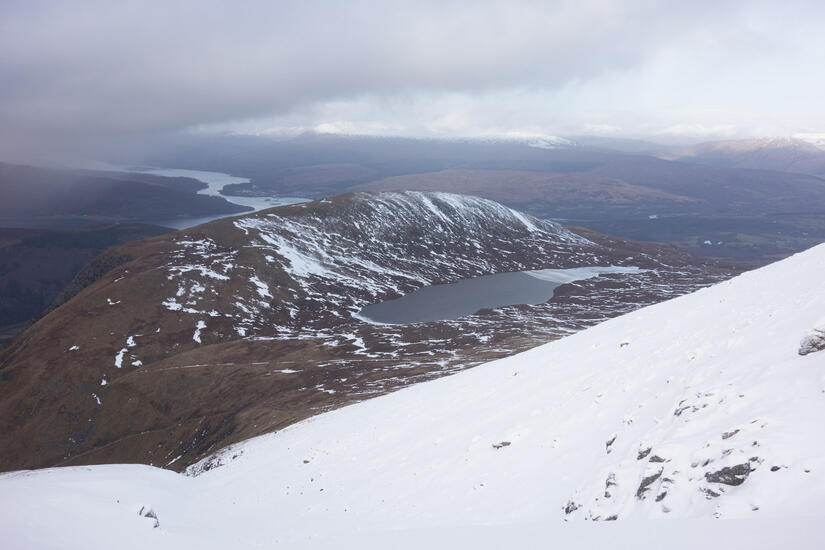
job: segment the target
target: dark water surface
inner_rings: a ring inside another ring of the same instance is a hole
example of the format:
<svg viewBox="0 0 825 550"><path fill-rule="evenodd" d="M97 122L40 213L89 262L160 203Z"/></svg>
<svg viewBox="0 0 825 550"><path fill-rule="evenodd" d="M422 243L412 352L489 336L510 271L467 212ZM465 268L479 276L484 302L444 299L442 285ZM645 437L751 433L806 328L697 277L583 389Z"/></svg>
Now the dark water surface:
<svg viewBox="0 0 825 550"><path fill-rule="evenodd" d="M483 308L491 308L517 304L536 304L545 302L553 296L553 289L563 283L540 279L522 272L508 272L471 278L448 284L427 286L401 297L365 307L359 313L359 317L377 323L400 324L452 319L472 314Z"/></svg>

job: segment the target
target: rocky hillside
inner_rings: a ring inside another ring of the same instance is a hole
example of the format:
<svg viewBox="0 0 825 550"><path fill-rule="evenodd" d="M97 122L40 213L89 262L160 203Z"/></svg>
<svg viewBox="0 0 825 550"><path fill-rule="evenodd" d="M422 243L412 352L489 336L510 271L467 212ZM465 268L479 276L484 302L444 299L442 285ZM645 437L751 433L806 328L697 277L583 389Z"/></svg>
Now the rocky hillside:
<svg viewBox="0 0 825 550"><path fill-rule="evenodd" d="M517 352L631 310L672 297L729 277L733 271L695 258L670 247L617 240L532 218L487 200L447 193L350 194L224 220L111 249L103 258L129 258L22 334L0 357L0 470L67 464L136 461L179 469L230 443L275 430L322 411ZM543 305L501 307L454 320L404 325L372 325L353 317L363 306L410 292L421 287L495 272L610 265L640 268L565 284Z"/></svg>

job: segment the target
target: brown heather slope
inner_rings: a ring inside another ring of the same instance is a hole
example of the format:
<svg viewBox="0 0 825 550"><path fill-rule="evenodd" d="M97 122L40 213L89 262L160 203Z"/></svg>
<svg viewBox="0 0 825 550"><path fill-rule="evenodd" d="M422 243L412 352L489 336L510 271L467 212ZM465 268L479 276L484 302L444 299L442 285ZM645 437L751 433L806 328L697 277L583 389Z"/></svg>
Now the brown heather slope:
<svg viewBox="0 0 825 550"><path fill-rule="evenodd" d="M133 240L166 233L169 229L157 226L133 224L104 225L68 230L17 229L0 228L0 347L26 326L46 312L55 301L63 303L74 285L70 284L87 264L108 248Z"/></svg>
<svg viewBox="0 0 825 550"><path fill-rule="evenodd" d="M48 466L114 462L143 462L178 470L231 443L280 428L323 411L517 352L651 303L682 294L731 276L736 270L695 258L673 247L615 239L582 230L575 233L548 222L525 217L490 201L446 194L392 193L384 194L350 194L308 204L277 208L119 246L101 257L131 257L29 328L0 354L0 471ZM454 320L404 325L372 325L351 316L362 307L424 286L495 272L599 265L636 266L646 271L606 275L561 286L546 304L501 307Z"/></svg>

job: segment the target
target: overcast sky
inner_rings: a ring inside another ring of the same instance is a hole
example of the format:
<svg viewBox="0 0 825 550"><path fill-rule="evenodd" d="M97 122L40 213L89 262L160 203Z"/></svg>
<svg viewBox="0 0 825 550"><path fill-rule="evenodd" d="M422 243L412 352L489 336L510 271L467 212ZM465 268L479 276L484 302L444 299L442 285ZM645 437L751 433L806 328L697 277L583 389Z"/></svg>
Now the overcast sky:
<svg viewBox="0 0 825 550"><path fill-rule="evenodd" d="M433 137L527 135L595 135L699 140L825 132L825 1L628 1L611 0L467 2L317 1L73 1L0 1L0 159L11 160L35 150L52 154L88 154L97 147L123 139L135 141L177 131L263 133L288 133L306 130Z"/></svg>

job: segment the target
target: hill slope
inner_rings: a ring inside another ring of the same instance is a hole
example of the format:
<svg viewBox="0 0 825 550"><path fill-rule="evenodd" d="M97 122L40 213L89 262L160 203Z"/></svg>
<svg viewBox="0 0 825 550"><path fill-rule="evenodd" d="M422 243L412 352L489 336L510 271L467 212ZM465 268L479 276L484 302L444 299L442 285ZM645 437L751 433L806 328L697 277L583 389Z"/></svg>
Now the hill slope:
<svg viewBox="0 0 825 550"><path fill-rule="evenodd" d="M115 248L103 256L131 258L31 327L0 353L0 470L104 462L141 462L179 469L230 443L275 430L322 411L523 350L606 319L730 277L732 271L666 246L627 242L590 233L577 234L554 223L531 218L488 200L440 193L360 193L227 219ZM502 271L619 266L630 269L563 284L546 303L485 309L458 319L399 325L368 324L354 316L362 307L433 285Z"/></svg>
<svg viewBox="0 0 825 550"><path fill-rule="evenodd" d="M313 539L330 544L357 543L372 539L443 543L453 527L488 548L490 532L510 543L569 542L584 532L584 540L638 547L659 547L649 530L674 538L675 547L688 548L709 532L722 536L726 548L763 548L775 543L779 531L798 547L821 548L825 477L825 448L819 436L825 407L825 298L821 284L825 245L698 292L619 317L559 341L467 371L328 413L275 433L239 444L189 469L192 478L146 467L122 466L61 469L2 475L0 525L11 540L23 546L49 540L48 528L69 531L66 547L111 539L130 547L201 547L293 545ZM746 518L756 521L727 523L724 528L695 523L667 526L631 523L611 531L562 529L561 520L656 518Z"/></svg>
<svg viewBox="0 0 825 550"><path fill-rule="evenodd" d="M62 304L64 290L84 266L109 247L126 242L168 232L166 228L157 226L133 224L95 226L71 230L0 229L0 347L33 320L42 315L56 299Z"/></svg>

